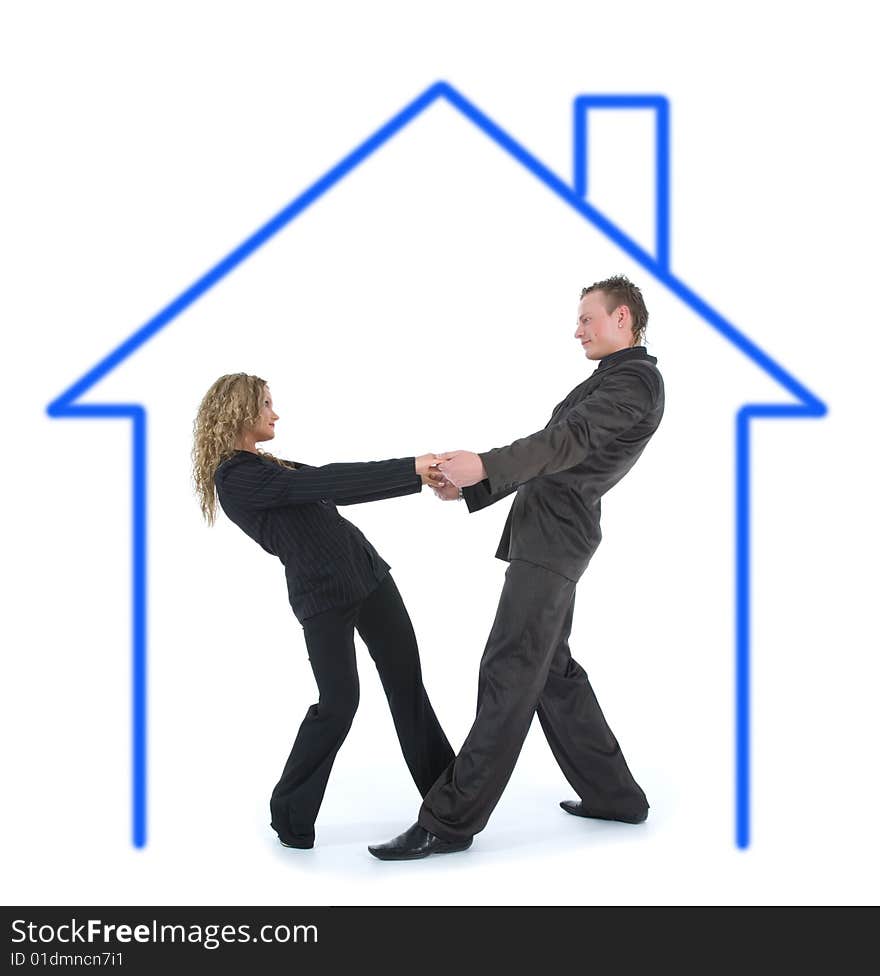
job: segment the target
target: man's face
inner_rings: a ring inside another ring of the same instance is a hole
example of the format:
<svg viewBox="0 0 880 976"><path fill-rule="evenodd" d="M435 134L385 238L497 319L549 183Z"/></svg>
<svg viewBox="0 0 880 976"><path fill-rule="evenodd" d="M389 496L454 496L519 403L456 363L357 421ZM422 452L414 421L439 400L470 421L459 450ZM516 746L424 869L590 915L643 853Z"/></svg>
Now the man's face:
<svg viewBox="0 0 880 976"><path fill-rule="evenodd" d="M629 310L626 306L619 306L610 313L606 312L606 297L601 291L594 291L585 295L578 305L576 337L581 343L587 358L591 360L599 360L616 351L628 347L633 343Z"/></svg>

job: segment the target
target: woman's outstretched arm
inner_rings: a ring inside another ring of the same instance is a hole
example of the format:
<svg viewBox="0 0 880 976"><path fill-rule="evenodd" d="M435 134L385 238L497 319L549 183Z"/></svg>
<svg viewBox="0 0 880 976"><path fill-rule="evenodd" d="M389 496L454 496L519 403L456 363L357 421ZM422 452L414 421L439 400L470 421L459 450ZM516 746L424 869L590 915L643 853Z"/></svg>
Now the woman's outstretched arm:
<svg viewBox="0 0 880 976"><path fill-rule="evenodd" d="M254 455L247 457L239 455L219 468L216 481L221 503L225 500L249 509L261 509L316 502L331 502L337 504L351 504L380 500L418 492L429 479L430 464L435 455L367 462L334 463L316 467L302 466L294 471Z"/></svg>

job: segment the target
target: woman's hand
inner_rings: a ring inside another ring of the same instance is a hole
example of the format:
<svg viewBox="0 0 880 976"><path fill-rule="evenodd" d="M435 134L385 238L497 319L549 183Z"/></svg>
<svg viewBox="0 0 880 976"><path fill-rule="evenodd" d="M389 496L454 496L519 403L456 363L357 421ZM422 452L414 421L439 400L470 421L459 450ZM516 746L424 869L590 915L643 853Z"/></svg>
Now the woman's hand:
<svg viewBox="0 0 880 976"><path fill-rule="evenodd" d="M438 456L434 454L424 454L415 458L415 465L416 473L420 476L423 484L433 487L443 487L447 482L443 474L435 467L439 460Z"/></svg>

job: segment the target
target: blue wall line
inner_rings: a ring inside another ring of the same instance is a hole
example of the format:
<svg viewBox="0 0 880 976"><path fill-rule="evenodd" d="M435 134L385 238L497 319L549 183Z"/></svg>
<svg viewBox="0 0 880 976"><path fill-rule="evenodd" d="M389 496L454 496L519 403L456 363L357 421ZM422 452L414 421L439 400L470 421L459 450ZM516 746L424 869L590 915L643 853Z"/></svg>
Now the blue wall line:
<svg viewBox="0 0 880 976"><path fill-rule="evenodd" d="M826 415L828 407L818 401L802 405L748 404L741 407L736 416L735 433L735 686L734 694L735 730L735 834L737 847L747 849L751 840L751 594L751 481L752 467L751 444L751 421L762 418L818 418Z"/></svg>

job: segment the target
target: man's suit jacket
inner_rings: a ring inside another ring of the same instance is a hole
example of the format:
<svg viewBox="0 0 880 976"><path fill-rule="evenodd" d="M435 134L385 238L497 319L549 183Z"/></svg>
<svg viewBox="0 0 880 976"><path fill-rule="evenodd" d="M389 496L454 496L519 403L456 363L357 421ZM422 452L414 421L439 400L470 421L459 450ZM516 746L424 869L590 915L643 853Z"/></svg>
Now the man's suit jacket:
<svg viewBox="0 0 880 976"><path fill-rule="evenodd" d="M534 563L573 580L579 579L600 542L601 497L626 474L635 463L660 422L664 407L664 384L654 358L641 346L621 350L604 358L592 374L555 407L548 425L541 431L480 455L488 478L462 492L471 513L517 491L496 555L503 560L521 559Z"/></svg>
<svg viewBox="0 0 880 976"><path fill-rule="evenodd" d="M360 463L337 463L316 467L289 461L294 471L251 451L237 451L218 465L214 480L220 504L229 519L284 564L291 607L300 621L330 608L345 606L367 596L391 569L356 526L340 516L334 504L353 504L400 496L420 491L423 483L415 470L415 457Z"/></svg>

